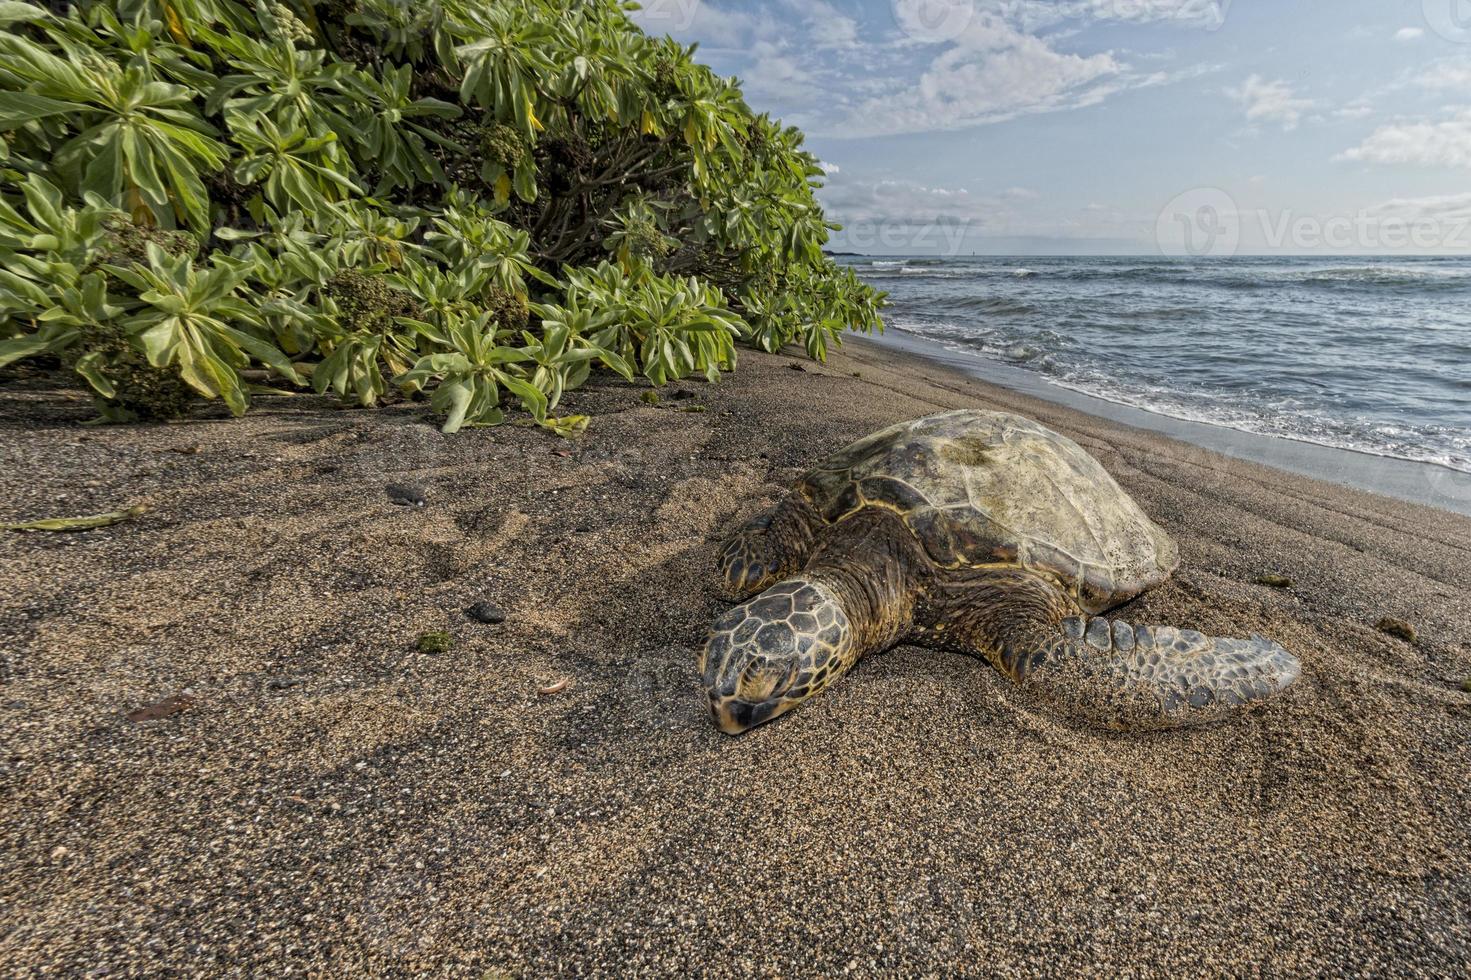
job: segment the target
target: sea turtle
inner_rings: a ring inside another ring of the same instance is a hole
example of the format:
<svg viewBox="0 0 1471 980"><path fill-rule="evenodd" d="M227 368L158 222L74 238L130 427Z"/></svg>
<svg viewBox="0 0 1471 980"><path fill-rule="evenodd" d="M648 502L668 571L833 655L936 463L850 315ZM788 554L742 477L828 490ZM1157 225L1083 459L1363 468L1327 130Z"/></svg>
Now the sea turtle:
<svg viewBox="0 0 1471 980"><path fill-rule="evenodd" d="M1292 684L1301 671L1297 659L1271 640L1214 638L1167 626L1137 626L1099 616L1164 581L1178 565L1178 548L1092 457L1070 440L1021 415L962 409L898 424L848 446L809 471L779 506L747 523L722 550L718 565L733 593L750 599L715 621L700 662L703 683L720 730L734 735L777 717L835 682L863 656L903 642L979 655L1062 713L1092 725L1120 730L1176 727L1216 720L1258 703Z"/></svg>

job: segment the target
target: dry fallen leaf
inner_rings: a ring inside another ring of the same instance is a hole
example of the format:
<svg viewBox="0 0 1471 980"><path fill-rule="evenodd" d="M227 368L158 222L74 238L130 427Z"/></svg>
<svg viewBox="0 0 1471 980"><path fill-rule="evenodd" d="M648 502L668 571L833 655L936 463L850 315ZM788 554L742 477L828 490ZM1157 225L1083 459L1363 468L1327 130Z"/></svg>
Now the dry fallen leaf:
<svg viewBox="0 0 1471 980"><path fill-rule="evenodd" d="M145 505L139 504L122 511L72 518L58 518L46 519L29 522L0 524L0 530L64 532L88 530L113 525L142 515L148 510Z"/></svg>
<svg viewBox="0 0 1471 980"><path fill-rule="evenodd" d="M136 723L162 719L184 711L193 706L193 699L180 695L175 695L160 700L152 704L133 710L126 715L127 719Z"/></svg>

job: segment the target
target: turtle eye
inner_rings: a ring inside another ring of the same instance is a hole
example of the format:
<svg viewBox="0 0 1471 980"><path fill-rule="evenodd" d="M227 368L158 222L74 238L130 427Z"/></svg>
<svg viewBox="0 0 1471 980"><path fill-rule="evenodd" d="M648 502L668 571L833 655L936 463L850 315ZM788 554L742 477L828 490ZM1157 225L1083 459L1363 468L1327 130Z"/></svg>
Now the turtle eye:
<svg viewBox="0 0 1471 980"><path fill-rule="evenodd" d="M795 672L795 664L776 665L763 658L757 658L748 663L741 672L737 687L737 696L745 701L757 703L767 700L783 692L789 687Z"/></svg>
<svg viewBox="0 0 1471 980"><path fill-rule="evenodd" d="M737 695L743 700L753 702L764 701L772 689L772 678L764 661L758 659L751 662L742 670L737 688Z"/></svg>

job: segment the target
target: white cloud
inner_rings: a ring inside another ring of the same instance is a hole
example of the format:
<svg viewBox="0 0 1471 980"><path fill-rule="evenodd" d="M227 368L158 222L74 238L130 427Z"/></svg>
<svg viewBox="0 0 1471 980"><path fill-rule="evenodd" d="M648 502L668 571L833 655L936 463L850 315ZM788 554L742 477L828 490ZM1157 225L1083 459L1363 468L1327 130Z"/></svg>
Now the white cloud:
<svg viewBox="0 0 1471 980"><path fill-rule="evenodd" d="M834 239L835 247L873 253L955 253L994 242L1010 242L1009 249L1022 239L1052 242L1056 251L1070 251L1069 243L1085 243L1090 249L1103 240L1126 250L1145 243L1157 217L1152 210L1146 214L1121 211L1114 206L1096 202L1083 206L1054 207L1046 196L1033 193L1017 195L1017 187L993 191L973 188L936 186L905 179L863 179L846 172L817 192L828 218L845 226Z"/></svg>
<svg viewBox="0 0 1471 980"><path fill-rule="evenodd" d="M916 81L857 103L838 132L844 135L881 135L962 128L1026 114L1093 104L1125 85L1126 68L1110 54L1077 55L1056 50L1044 39L1019 31L995 15L979 14L924 68Z"/></svg>
<svg viewBox="0 0 1471 980"><path fill-rule="evenodd" d="M960 187L935 186L904 179L864 180L845 173L817 192L828 219L843 224L842 247L857 247L865 251L926 251L932 248L956 248L965 236L1052 236L1093 238L1112 236L1137 237L1148 227L1144 220L1098 203L1057 213L1049 209L1044 197L1026 188L1010 188L991 193Z"/></svg>
<svg viewBox="0 0 1471 980"><path fill-rule="evenodd" d="M1297 97L1290 86L1284 81L1270 81L1254 73L1238 88L1227 88L1226 93L1243 106L1248 121L1254 123L1279 123L1285 132L1297 128L1303 113L1314 105L1313 101Z"/></svg>
<svg viewBox="0 0 1471 980"><path fill-rule="evenodd" d="M825 0L780 0L762 5L738 3L727 6L704 0L645 0L643 8L632 14L633 19L649 33L672 33L684 38L698 39L706 46L718 49L741 50L758 42L781 43L800 41L803 48L844 49L859 45L858 24L854 19L842 14Z"/></svg>
<svg viewBox="0 0 1471 980"><path fill-rule="evenodd" d="M1425 32L1423 28L1413 27L1406 27L1401 29L1394 35L1394 39L1401 42L1407 42L1419 40L1424 36Z"/></svg>
<svg viewBox="0 0 1471 980"><path fill-rule="evenodd" d="M779 44L763 40L750 44L749 53L752 62L742 78L744 92L757 104L780 101L810 104L820 100L826 88L821 79L809 68L807 63L788 52Z"/></svg>
<svg viewBox="0 0 1471 980"><path fill-rule="evenodd" d="M1366 212L1371 218L1378 220L1398 220L1412 222L1446 222L1471 221L1471 193L1415 198L1397 198L1369 208Z"/></svg>
<svg viewBox="0 0 1471 980"><path fill-rule="evenodd" d="M635 17L648 31L670 31L718 53L723 69L737 71L754 106L769 107L808 132L835 137L878 136L965 128L1030 114L1091 106L1123 90L1166 84L1197 72L1137 71L1113 51L1067 51L1074 27L1099 21L1166 22L1217 27L1232 0L896 0L882 5L894 19L860 22L841 13L829 0L766 0L762 4L727 0L648 0Z"/></svg>
<svg viewBox="0 0 1471 980"><path fill-rule="evenodd" d="M1471 88L1471 60L1461 59L1446 59L1434 63L1413 77L1412 81L1417 86L1435 91L1448 90L1463 92Z"/></svg>
<svg viewBox="0 0 1471 980"><path fill-rule="evenodd" d="M1424 252L1449 250L1463 253L1471 243L1471 193L1417 198L1399 198L1365 209L1364 220L1377 231L1380 241L1394 241L1405 247Z"/></svg>
<svg viewBox="0 0 1471 980"><path fill-rule="evenodd" d="M1332 114L1335 118L1354 119L1363 118L1374 113L1374 108L1366 102L1356 101L1334 110Z"/></svg>
<svg viewBox="0 0 1471 980"><path fill-rule="evenodd" d="M1452 118L1439 122L1396 122L1380 127L1359 145L1340 154L1339 159L1386 164L1412 164L1454 167L1471 167L1471 110L1461 110Z"/></svg>
<svg viewBox="0 0 1471 980"><path fill-rule="evenodd" d="M818 194L827 217L842 224L873 223L904 227L914 227L934 223L987 221L999 211L1001 205L997 200L972 193L964 188L934 187L911 181L893 180L862 181L844 176L833 179Z"/></svg>
<svg viewBox="0 0 1471 980"><path fill-rule="evenodd" d="M704 45L716 48L739 48L755 38L780 36L779 24L767 10L730 9L700 0L650 0L630 16L646 31L654 35L669 34L700 39Z"/></svg>
<svg viewBox="0 0 1471 980"><path fill-rule="evenodd" d="M861 47L857 22L852 18L841 14L823 0L813 0L804 6L806 13L806 23L812 43L820 49L850 50Z"/></svg>
<svg viewBox="0 0 1471 980"><path fill-rule="evenodd" d="M1136 23L1173 22L1182 26L1215 29L1223 26L1233 0L992 0L991 5L1010 9L1018 23L1029 30L1074 20L1089 21L1116 21Z"/></svg>

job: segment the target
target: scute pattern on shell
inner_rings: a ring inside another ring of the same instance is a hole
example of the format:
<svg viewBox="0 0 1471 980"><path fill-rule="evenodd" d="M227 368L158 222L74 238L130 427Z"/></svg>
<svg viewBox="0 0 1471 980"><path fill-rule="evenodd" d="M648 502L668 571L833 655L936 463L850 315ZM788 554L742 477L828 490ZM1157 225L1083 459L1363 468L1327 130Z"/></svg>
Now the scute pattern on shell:
<svg viewBox="0 0 1471 980"><path fill-rule="evenodd" d="M827 521L836 522L866 507L884 507L900 515L937 565L950 569L1011 564L1052 575L1073 594L1083 609L1094 613L1118 604L1167 578L1179 561L1175 544L1092 457L1072 441L1022 416L997 412L963 409L902 423L858 441L819 464L797 486Z"/></svg>

